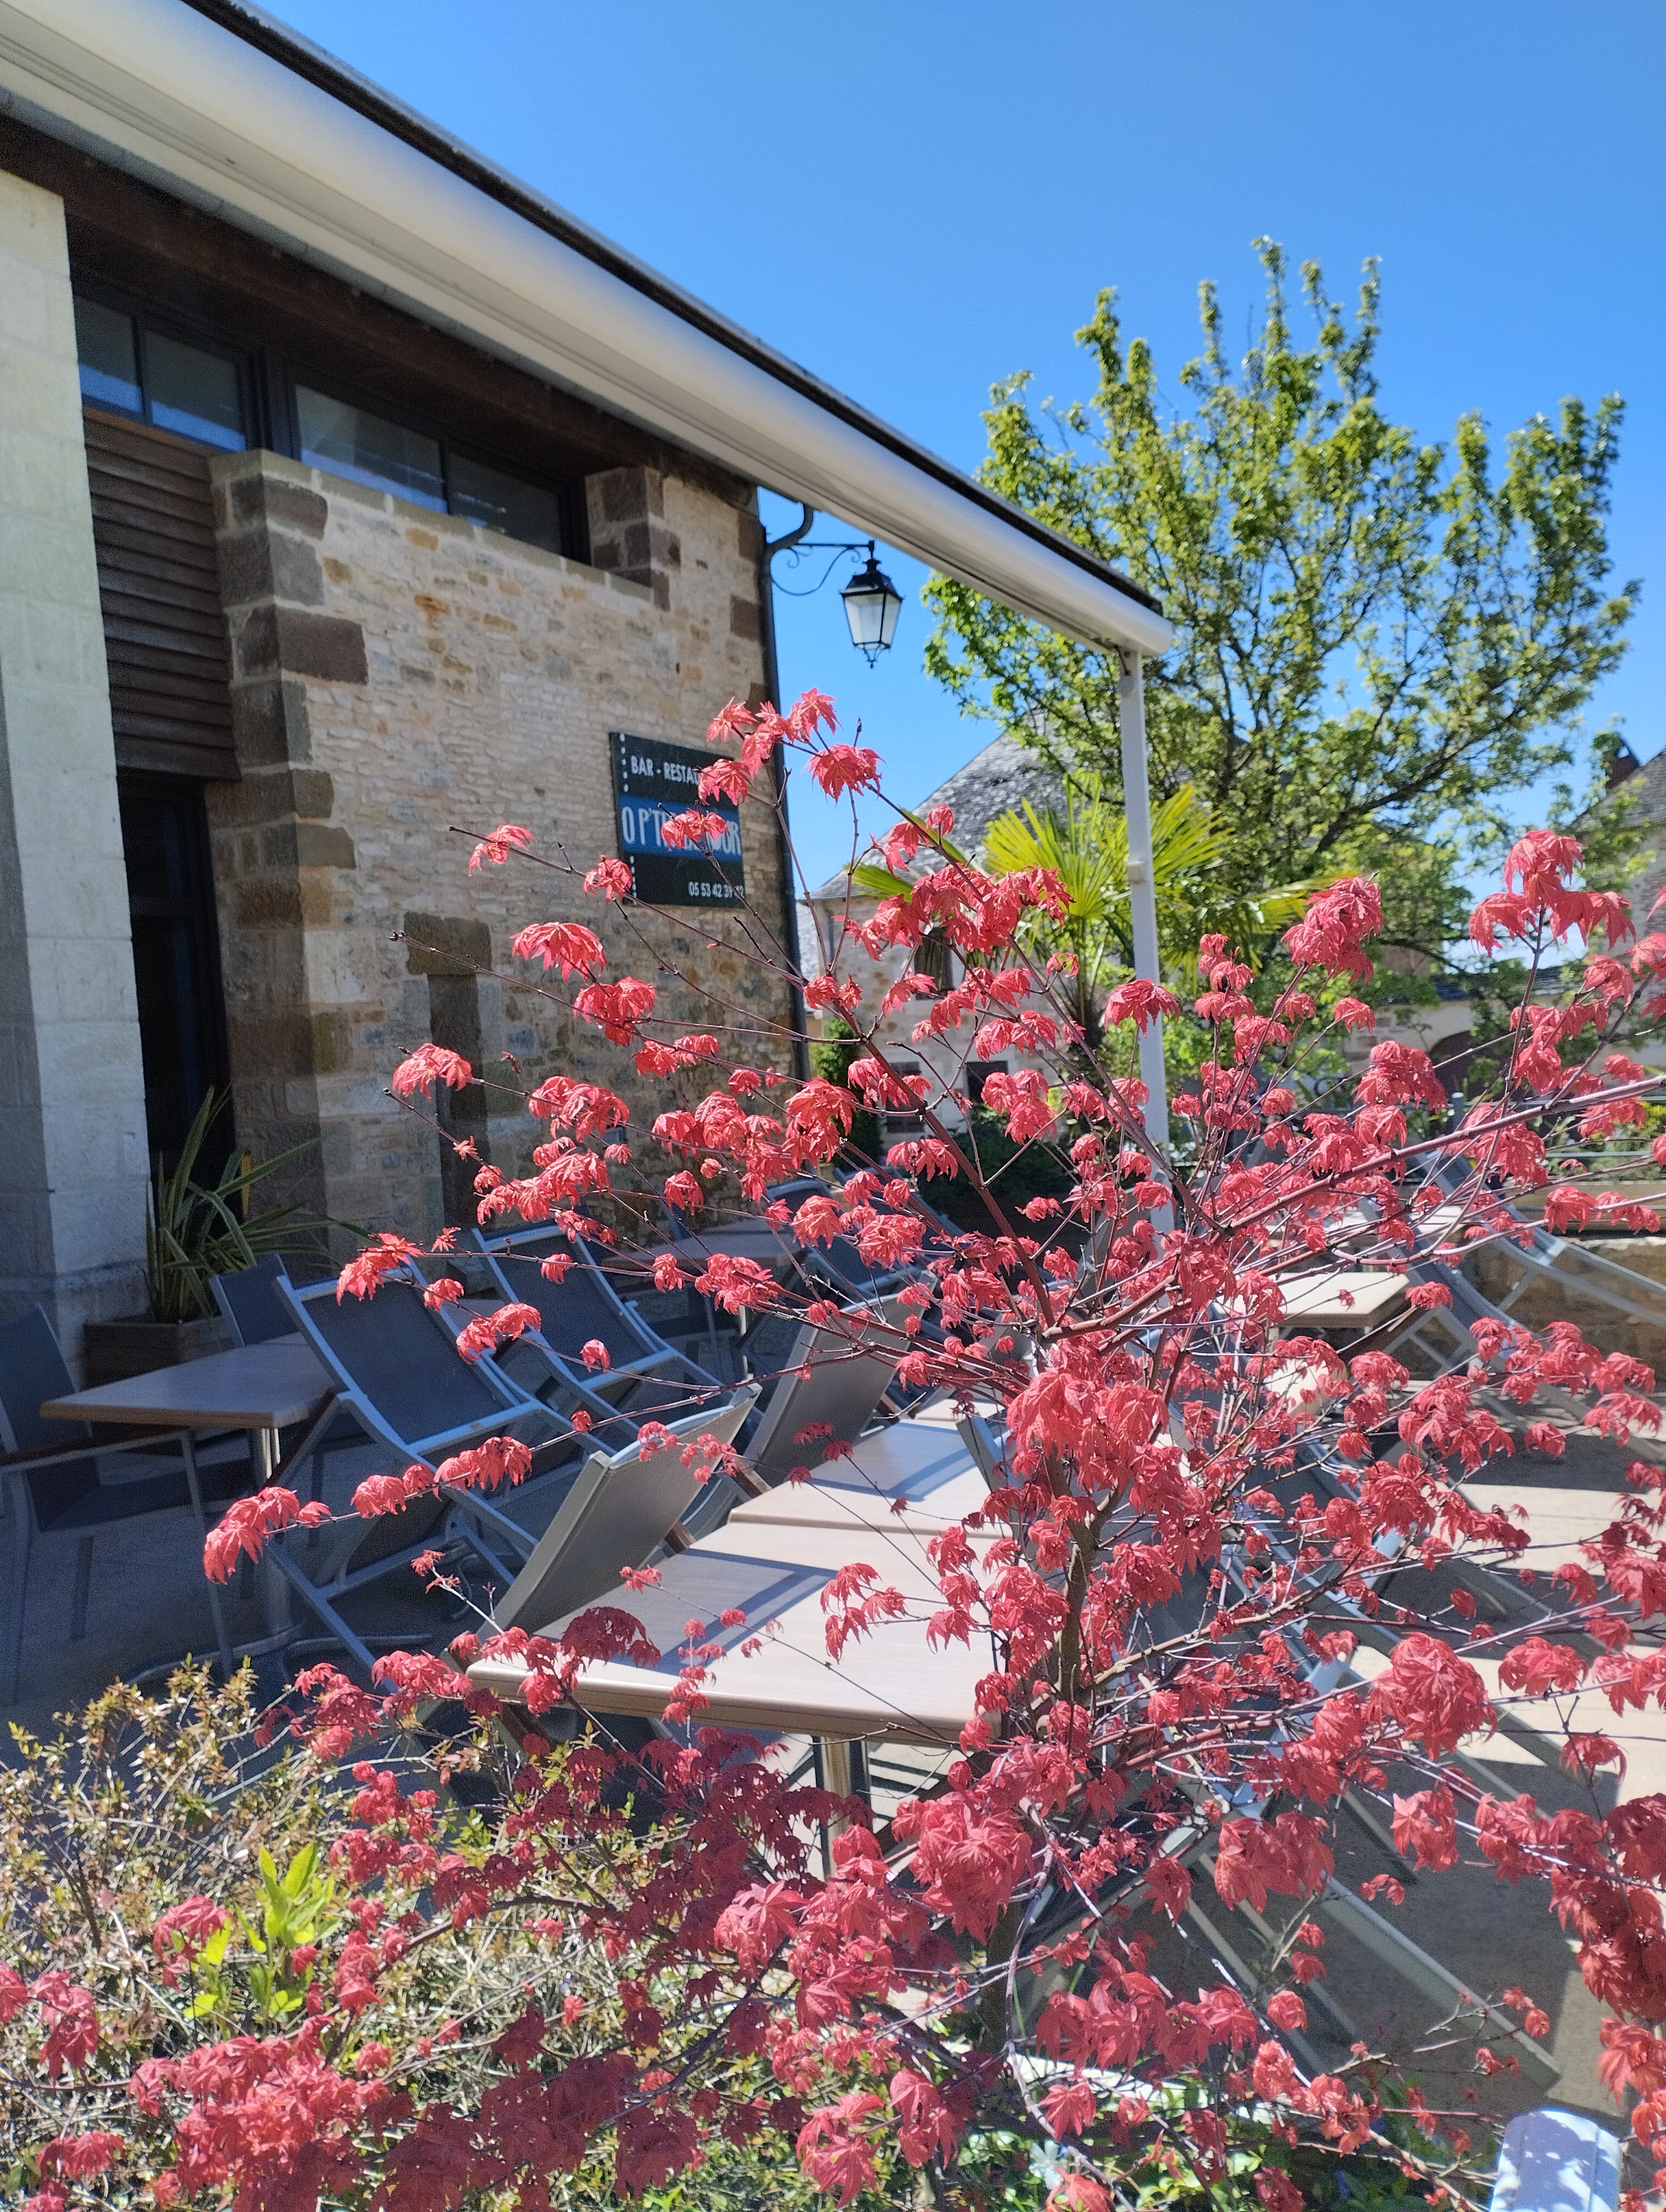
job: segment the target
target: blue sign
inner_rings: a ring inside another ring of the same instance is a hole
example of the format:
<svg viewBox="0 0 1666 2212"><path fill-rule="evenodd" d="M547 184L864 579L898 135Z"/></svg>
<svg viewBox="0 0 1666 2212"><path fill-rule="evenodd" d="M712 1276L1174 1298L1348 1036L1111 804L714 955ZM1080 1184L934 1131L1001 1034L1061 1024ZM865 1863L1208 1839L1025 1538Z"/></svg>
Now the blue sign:
<svg viewBox="0 0 1666 2212"><path fill-rule="evenodd" d="M734 907L745 903L739 810L727 799L702 802L698 791L699 775L718 755L617 732L611 733L620 856L631 866L635 896L646 902L661 906ZM705 845L680 848L665 842L664 825L670 818L695 810L720 817L724 828Z"/></svg>

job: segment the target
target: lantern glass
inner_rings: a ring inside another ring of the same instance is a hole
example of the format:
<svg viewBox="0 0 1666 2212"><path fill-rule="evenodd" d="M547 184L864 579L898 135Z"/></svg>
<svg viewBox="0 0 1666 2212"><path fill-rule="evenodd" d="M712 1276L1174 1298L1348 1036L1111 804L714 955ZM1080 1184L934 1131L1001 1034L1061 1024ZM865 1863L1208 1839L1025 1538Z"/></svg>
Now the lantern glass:
<svg viewBox="0 0 1666 2212"><path fill-rule="evenodd" d="M891 647L902 605L900 594L879 567L871 549L865 568L843 588L842 594L853 643L873 665L879 653Z"/></svg>

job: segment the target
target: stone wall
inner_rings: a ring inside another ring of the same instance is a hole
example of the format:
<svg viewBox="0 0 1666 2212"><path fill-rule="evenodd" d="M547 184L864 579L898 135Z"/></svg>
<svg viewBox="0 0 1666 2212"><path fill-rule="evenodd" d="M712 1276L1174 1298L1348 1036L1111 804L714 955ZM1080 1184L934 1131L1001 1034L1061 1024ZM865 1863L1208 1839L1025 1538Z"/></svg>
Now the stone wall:
<svg viewBox="0 0 1666 2212"><path fill-rule="evenodd" d="M639 1084L628 1055L570 1017L509 954L509 937L528 921L581 916L604 936L611 969L653 980L675 1019L709 1024L677 969L717 987L747 1023L790 1024L788 994L742 957L742 921L690 909L685 923L585 899L574 881L520 862L470 873L473 836L508 819L533 829L540 852L587 866L617 848L608 732L617 730L697 745L715 708L760 687L755 518L747 506L654 471L617 470L589 483L597 568L553 556L279 458L257 452L214 462L241 781L209 792L239 1139L262 1154L312 1135L322 1139L305 1192L328 1213L429 1237L469 1196L430 1127L386 1097L387 1076L410 1048L428 1037L464 1051L494 1079L445 1102L447 1121L506 1170L526 1166L537 1127L514 1096L556 1067L605 1080L658 1111L666 1086ZM776 827L769 809L749 804L742 817L748 899L780 929L782 900ZM779 1036L754 1055L786 1068L791 1052Z"/></svg>
<svg viewBox="0 0 1666 2212"><path fill-rule="evenodd" d="M143 1088L107 682L81 411L64 206L53 194L0 172L0 1319L43 1299L74 1359L82 1322L141 1308L147 1152Z"/></svg>

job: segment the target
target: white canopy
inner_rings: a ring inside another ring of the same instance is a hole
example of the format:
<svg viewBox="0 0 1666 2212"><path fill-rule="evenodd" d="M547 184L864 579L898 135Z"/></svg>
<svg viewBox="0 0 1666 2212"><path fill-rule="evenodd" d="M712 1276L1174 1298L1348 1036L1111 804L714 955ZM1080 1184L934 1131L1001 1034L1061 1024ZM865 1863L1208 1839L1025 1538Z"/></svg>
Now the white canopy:
<svg viewBox="0 0 1666 2212"><path fill-rule="evenodd" d="M219 0L0 0L0 101L21 119L118 164L743 476L835 516L1073 639L1155 654L1170 642L1170 629L1148 596L731 324L255 9Z"/></svg>

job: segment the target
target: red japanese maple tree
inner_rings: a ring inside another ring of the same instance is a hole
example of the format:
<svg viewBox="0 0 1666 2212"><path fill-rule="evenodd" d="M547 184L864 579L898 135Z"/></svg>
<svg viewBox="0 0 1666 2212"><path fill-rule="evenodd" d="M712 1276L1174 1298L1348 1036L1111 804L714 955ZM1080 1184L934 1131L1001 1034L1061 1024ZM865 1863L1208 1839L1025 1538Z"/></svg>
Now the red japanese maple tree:
<svg viewBox="0 0 1666 2212"><path fill-rule="evenodd" d="M519 1775L489 1849L448 1840L430 1798L372 1767L331 1856L350 1908L310 1970L305 2011L284 2033L162 2049L134 2081L132 2126L154 2147L158 2203L224 2191L249 2212L331 2201L417 2212L489 2201L534 2205L605 2136L627 2196L686 2169L714 2136L787 2130L815 2182L848 2203L890 2143L950 2203L968 2135L996 2129L1043 2149L1061 2208L1101 2212L1134 2161L1172 2156L1209 2183L1246 2132L1275 2143L1253 2183L1268 2212L1300 2205L1276 2146L1383 2147L1435 2194L1466 2203L1468 2134L1359 2047L1328 2069L1309 2041L1308 2005L1325 1972L1304 1905L1329 1893L1343 1801L1372 1808L1393 1839L1371 1893L1398 1899L1401 1872L1479 1863L1541 1888L1608 2019L1602 2068L1645 2148L1666 2147L1666 1799L1553 1811L1489 1793L1464 1752L1502 1723L1557 1737L1578 1776L1613 1766L1616 1744L1564 1718L1582 1691L1623 1714L1666 1704L1666 1658L1648 1639L1666 1604L1661 1465L1633 1458L1623 1510L1554 1573L1539 1573L1519 1520L1470 1501L1462 1482L1516 1447L1560 1451L1557 1423L1511 1424L1543 1397L1622 1447L1659 1431L1652 1373L1559 1321L1546 1335L1483 1317L1443 1371L1414 1375L1386 1348L1404 1317L1341 1350L1286 1323L1286 1288L1317 1268L1407 1268L1413 1311L1446 1308L1466 1249L1523 1233L1511 1199L1547 1182L1554 1143L1637 1126L1663 1078L1614 1048L1665 1002L1666 937L1635 937L1623 899L1575 887L1578 846L1545 831L1523 836L1473 922L1477 943L1541 956L1578 937L1554 1002L1534 988L1514 1016L1501 1091L1455 1121L1426 1054L1387 1039L1350 1064L1336 1048L1374 1020L1359 997L1380 905L1367 881L1317 892L1266 983L1219 938L1201 946L1195 1014L1212 1039L1169 1152L1148 1137L1141 1085L1097 1062L1064 1011L1058 962L1028 957L1024 924L1063 901L1046 870L993 878L950 854L942 811L897 820L881 850L913 884L850 926L803 993L863 1040L846 1084L791 1077L788 1035L760 1035L714 998L706 1030L673 1034L648 981L612 975L601 938L575 921L532 922L515 945L574 1012L673 1089L648 1146L611 1089L556 1073L526 1101L549 1129L528 1176L479 1174L481 1221L553 1222L631 1262L619 1231L653 1156L669 1201L698 1221L722 1177L806 1249L844 1238L873 1267L911 1271L898 1309L858 1310L741 1261L714 1256L693 1279L720 1308L795 1312L868 1345L890 1330L901 1385L998 1413L1006 1437L1001 1487L927 1545L937 1593L924 1608L887 1583L884 1547L858 1533L826 1601L828 1654L906 1613L934 1646L987 1636L995 1655L943 1776L879 1824L865 1804L793 1784L772 1751L701 1720L712 1650L691 1622L666 1741L633 1754L596 1717L575 1743L545 1743L598 1657L655 1657L624 1605L593 1607L560 1634L480 1636L380 1662L374 1688L315 1669L300 1728L319 1753L343 1758L458 1686L453 1664L507 1653L527 1668ZM424 2089L436 2053L388 2038L384 1997L436 1929L494 1914L599 1944L621 1972L617 2029L580 2049L553 1984L497 2040L490 2085L465 2108ZM776 750L792 748L830 798L879 789L877 756L837 738L830 702L810 692L790 711L725 709L702 800L773 792ZM966 1132L966 1062L1025 1061L982 1086L1013 1139L1068 1159L1067 1192L1010 1209ZM1224 1908L1290 1913L1258 1978L1217 1965L1177 1986L1170 1931L1212 1894ZM882 1010L921 1000L918 1036L957 1072L924 1079L883 1042L860 969L935 932L959 955L952 987L906 969ZM91 2063L99 2027L74 1991L0 1973L0 2014L35 2008L46 2070ZM374 1516L431 1486L514 1483L530 1455L506 1439L443 1463L371 1478L355 1504ZM539 854L529 831L507 823L481 839L475 863L565 871L599 901L624 900L628 871ZM209 1547L211 1572L315 1510L277 1489L232 1509ZM1543 2017L1516 1989L1476 1998L1481 2071L1508 2069ZM93 2202L120 2138L89 2132L56 2148L40 2204ZM593 1845L617 1829L622 1787L653 1803L652 1850L625 1884L599 1879ZM860 1108L915 1115L922 1131L853 1170L844 1147ZM1108 1048L1180 1004L1160 985L1130 981L1109 995ZM1576 1178L1556 1185L1552 1223L1654 1218ZM344 1271L342 1293L365 1296L419 1255L386 1236ZM392 1079L405 1097L477 1072L425 1046ZM514 1306L470 1326L459 1351L478 1355L537 1318ZM956 1231L922 1200L955 1184L976 1194L982 1225ZM784 971L783 950L744 908L739 931L759 969ZM205 1940L183 1900L167 1940L182 1955ZM770 1187L815 1171L826 1192L772 1204ZM670 1289L693 1270L661 1256L651 1280ZM683 830L697 844L721 818L695 811Z"/></svg>

